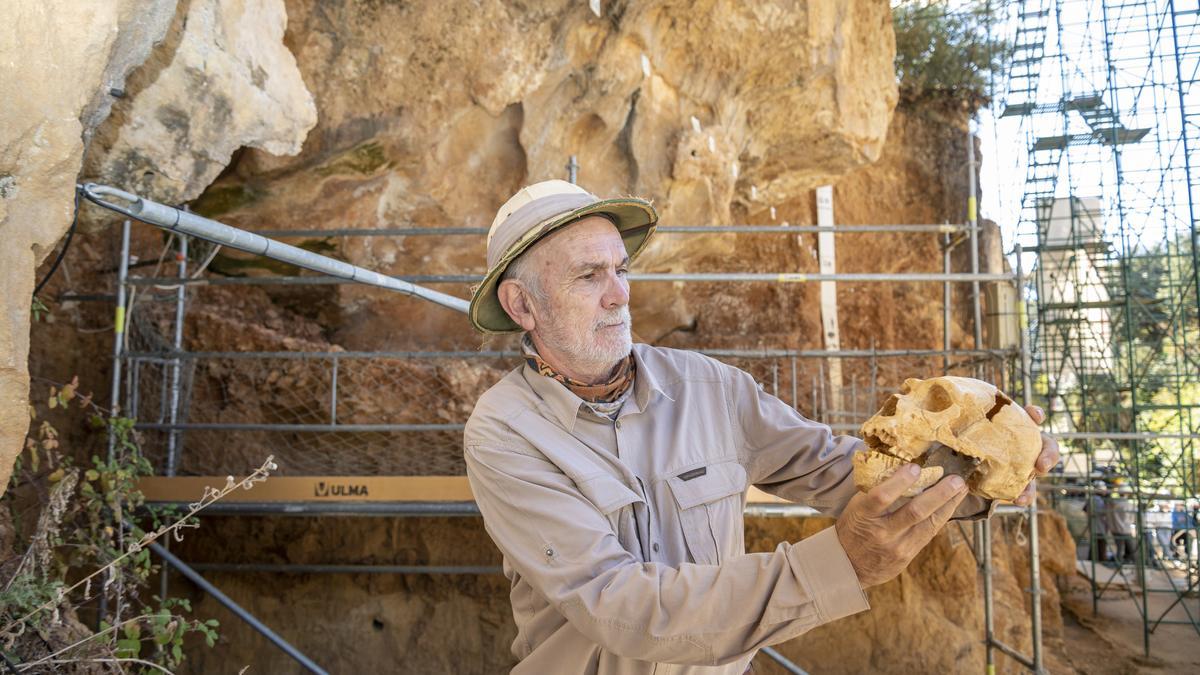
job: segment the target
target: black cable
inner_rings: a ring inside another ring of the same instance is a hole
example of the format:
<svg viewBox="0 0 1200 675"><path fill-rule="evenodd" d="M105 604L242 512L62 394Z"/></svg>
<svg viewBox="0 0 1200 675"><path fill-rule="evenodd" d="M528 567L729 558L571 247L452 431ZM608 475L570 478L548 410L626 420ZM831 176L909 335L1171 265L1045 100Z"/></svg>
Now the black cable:
<svg viewBox="0 0 1200 675"><path fill-rule="evenodd" d="M15 675L20 675L20 672L17 668L17 664L13 662L7 654L0 650L0 655L3 659L4 664L5 664L9 671Z"/></svg>
<svg viewBox="0 0 1200 675"><path fill-rule="evenodd" d="M37 296L53 275L60 265L66 254L71 242L77 226L81 196L80 190L76 187L74 201L74 214L64 242L61 250L50 269L43 278L36 286L33 292L33 296Z"/></svg>

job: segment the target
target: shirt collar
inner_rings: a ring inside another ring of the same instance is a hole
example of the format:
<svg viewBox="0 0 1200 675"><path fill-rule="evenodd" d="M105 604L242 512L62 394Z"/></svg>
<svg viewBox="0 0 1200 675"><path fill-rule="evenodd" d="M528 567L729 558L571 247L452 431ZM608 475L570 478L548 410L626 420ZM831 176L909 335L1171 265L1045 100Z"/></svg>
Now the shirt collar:
<svg viewBox="0 0 1200 675"><path fill-rule="evenodd" d="M582 399L556 380L542 375L526 363L522 367L522 373L526 381L546 406L552 418L568 431L573 431L580 407L584 403ZM635 389L637 385L635 380Z"/></svg>
<svg viewBox="0 0 1200 675"><path fill-rule="evenodd" d="M645 357L645 353L652 348L648 345L642 344L634 344L632 351L637 369L637 376L634 383L634 394L633 398L639 413L645 411L650 401L651 395L657 393L672 402L676 401L666 391L664 387L663 373L659 372L648 363Z"/></svg>

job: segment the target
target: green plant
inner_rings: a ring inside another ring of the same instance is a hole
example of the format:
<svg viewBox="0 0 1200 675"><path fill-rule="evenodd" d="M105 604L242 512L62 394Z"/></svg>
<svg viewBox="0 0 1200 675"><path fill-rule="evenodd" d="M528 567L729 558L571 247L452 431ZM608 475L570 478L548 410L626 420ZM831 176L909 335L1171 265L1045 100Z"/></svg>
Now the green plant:
<svg viewBox="0 0 1200 675"><path fill-rule="evenodd" d="M210 489L184 513L147 508L137 480L154 472L150 462L142 455L132 419L112 416L78 393L79 382L75 378L68 384L51 384L48 396L30 409L33 425L4 501L24 552L16 556L1 550L0 575L0 646L10 669L86 670L96 664L113 664L137 671L168 672L184 661L183 640L190 633L199 634L210 647L218 640L216 620L187 619L192 607L185 599L143 597L142 591L157 568L147 546L156 539L199 524L194 515L235 488L248 489L265 478L274 466L270 459L251 476L236 482L231 476L223 490ZM112 453L93 454L85 465L63 450L58 429L37 410L57 411L57 415L86 413L90 433L83 442L112 442ZM102 597L108 602L109 614L93 634L77 619L78 612ZM38 511L36 524L29 528L30 511Z"/></svg>
<svg viewBox="0 0 1200 675"><path fill-rule="evenodd" d="M1008 43L995 37L990 29L994 3L972 0L952 6L944 0L909 0L893 7L893 20L896 42L895 64L902 101L909 104L927 102L962 106L972 113L990 100L990 82L1005 69Z"/></svg>
<svg viewBox="0 0 1200 675"><path fill-rule="evenodd" d="M42 315L49 313L49 309L36 294L32 297L31 308L32 321L37 322L41 320Z"/></svg>

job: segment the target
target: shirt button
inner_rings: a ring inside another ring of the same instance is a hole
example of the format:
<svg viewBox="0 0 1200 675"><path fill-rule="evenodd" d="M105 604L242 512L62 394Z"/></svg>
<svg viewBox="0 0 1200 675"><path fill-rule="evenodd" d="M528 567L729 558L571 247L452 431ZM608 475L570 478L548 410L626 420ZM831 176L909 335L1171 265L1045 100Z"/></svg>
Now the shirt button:
<svg viewBox="0 0 1200 675"><path fill-rule="evenodd" d="M622 428L621 427L621 422L620 420L616 420L615 423L615 427L618 429Z"/></svg>
<svg viewBox="0 0 1200 675"><path fill-rule="evenodd" d="M653 543L652 548L655 553L659 552L660 548L659 544L656 542L657 543Z"/></svg>

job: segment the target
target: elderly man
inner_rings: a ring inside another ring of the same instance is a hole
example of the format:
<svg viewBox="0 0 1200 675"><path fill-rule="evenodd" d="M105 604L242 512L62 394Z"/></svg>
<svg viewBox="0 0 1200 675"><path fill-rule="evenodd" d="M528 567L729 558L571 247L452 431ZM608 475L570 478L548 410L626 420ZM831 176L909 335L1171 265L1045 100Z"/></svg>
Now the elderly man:
<svg viewBox="0 0 1200 675"><path fill-rule="evenodd" d="M549 181L523 188L499 210L488 235L488 273L471 300L470 320L483 333L523 332L524 363L481 396L467 424L464 441L467 472L487 530L503 554L518 633L512 648L519 661L513 673L668 673L741 675L759 648L784 641L820 625L869 608L863 589L895 578L951 517L986 517L990 505L967 494L961 478L948 477L911 500L899 499L918 474L911 465L867 494L855 494L850 458L861 442L808 420L758 386L749 374L695 353L631 343L628 269L654 230L658 215L643 199L600 199L567 182ZM772 553L744 553L743 510L749 485L838 517L836 525L799 542L783 542ZM1042 474L1057 462L1057 448L1048 440L1037 467ZM1032 484L1020 500L1032 499Z"/></svg>

